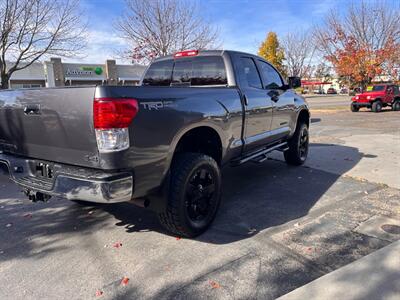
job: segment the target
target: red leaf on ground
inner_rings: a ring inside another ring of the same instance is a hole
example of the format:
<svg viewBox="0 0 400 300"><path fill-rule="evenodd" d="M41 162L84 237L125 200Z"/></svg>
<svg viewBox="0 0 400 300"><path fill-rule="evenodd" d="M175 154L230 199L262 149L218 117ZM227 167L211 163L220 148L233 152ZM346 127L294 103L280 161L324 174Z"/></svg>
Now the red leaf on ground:
<svg viewBox="0 0 400 300"><path fill-rule="evenodd" d="M180 240L182 238L180 237L176 237L176 240Z"/></svg>
<svg viewBox="0 0 400 300"><path fill-rule="evenodd" d="M96 293L96 297L101 297L103 295L103 291L99 290L97 290Z"/></svg>
<svg viewBox="0 0 400 300"><path fill-rule="evenodd" d="M209 282L212 288L215 289L216 289L221 287L220 284L212 280L209 281Z"/></svg>
<svg viewBox="0 0 400 300"><path fill-rule="evenodd" d="M28 213L27 213L23 215L23 217L28 219L32 218L32 214Z"/></svg>
<svg viewBox="0 0 400 300"><path fill-rule="evenodd" d="M122 247L122 243L121 242L117 242L113 244L113 247L118 249L118 248Z"/></svg>
<svg viewBox="0 0 400 300"><path fill-rule="evenodd" d="M127 277L123 277L123 279L121 281L121 285L126 286L129 282L129 278Z"/></svg>
<svg viewBox="0 0 400 300"><path fill-rule="evenodd" d="M312 247L310 247L306 249L309 251L312 251Z"/></svg>

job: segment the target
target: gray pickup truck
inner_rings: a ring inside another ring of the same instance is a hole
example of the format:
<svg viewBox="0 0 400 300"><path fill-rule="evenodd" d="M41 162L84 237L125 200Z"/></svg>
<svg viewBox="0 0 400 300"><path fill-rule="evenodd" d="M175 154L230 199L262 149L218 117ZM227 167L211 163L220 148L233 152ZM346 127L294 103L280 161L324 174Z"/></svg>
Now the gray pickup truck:
<svg viewBox="0 0 400 300"><path fill-rule="evenodd" d="M258 56L234 51L184 51L154 60L147 71L140 86L104 86L9 90L0 92L0 167L25 193L33 201L45 201L54 196L82 202L113 203L128 201L152 209L158 214L160 222L170 231L181 236L194 237L205 231L216 216L221 197L221 166L238 165L249 161L262 162L268 153L275 150L282 151L288 164L297 165L304 164L308 153L308 131L310 115L306 101L291 89L300 86L300 79L293 77L287 83L271 64Z"/></svg>

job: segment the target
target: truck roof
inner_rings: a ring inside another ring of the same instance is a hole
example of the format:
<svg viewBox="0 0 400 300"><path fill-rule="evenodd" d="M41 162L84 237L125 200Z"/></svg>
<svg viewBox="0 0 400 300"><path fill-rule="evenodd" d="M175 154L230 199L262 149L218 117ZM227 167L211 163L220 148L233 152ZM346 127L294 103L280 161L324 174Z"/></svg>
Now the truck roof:
<svg viewBox="0 0 400 300"><path fill-rule="evenodd" d="M198 54L195 56L222 56L225 52L232 53L239 53L252 56L256 56L256 55L238 51L228 50L198 50ZM161 61L165 60L174 59L174 54L170 54L172 55L163 56L155 59L153 62L157 61Z"/></svg>

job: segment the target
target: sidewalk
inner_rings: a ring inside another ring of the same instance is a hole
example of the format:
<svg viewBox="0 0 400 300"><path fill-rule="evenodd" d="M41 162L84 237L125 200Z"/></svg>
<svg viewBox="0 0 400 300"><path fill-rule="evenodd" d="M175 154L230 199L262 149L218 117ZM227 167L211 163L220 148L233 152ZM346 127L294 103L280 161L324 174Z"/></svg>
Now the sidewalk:
<svg viewBox="0 0 400 300"><path fill-rule="evenodd" d="M280 300L309 299L322 299L326 300L333 299L369 299L373 300L378 299L392 300L396 299L400 299L400 241L397 241L348 265L319 278L279 298Z"/></svg>

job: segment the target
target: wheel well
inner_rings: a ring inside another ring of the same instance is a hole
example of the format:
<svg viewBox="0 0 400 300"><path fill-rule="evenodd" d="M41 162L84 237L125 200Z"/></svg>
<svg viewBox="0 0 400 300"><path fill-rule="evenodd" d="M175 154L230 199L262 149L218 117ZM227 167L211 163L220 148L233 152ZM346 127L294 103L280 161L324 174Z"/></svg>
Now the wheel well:
<svg viewBox="0 0 400 300"><path fill-rule="evenodd" d="M221 140L218 133L212 128L203 126L203 127L194 128L189 131L182 136L177 145L174 153L174 157L177 153L188 152L202 153L211 157L219 164L221 163L222 155L222 145Z"/></svg>
<svg viewBox="0 0 400 300"><path fill-rule="evenodd" d="M308 111L309 110L304 109L300 111L297 121L297 124L299 124L303 122L309 126L310 119L310 115Z"/></svg>
<svg viewBox="0 0 400 300"><path fill-rule="evenodd" d="M377 98L373 100L372 103L374 102L378 102L378 101L382 102L381 98Z"/></svg>

